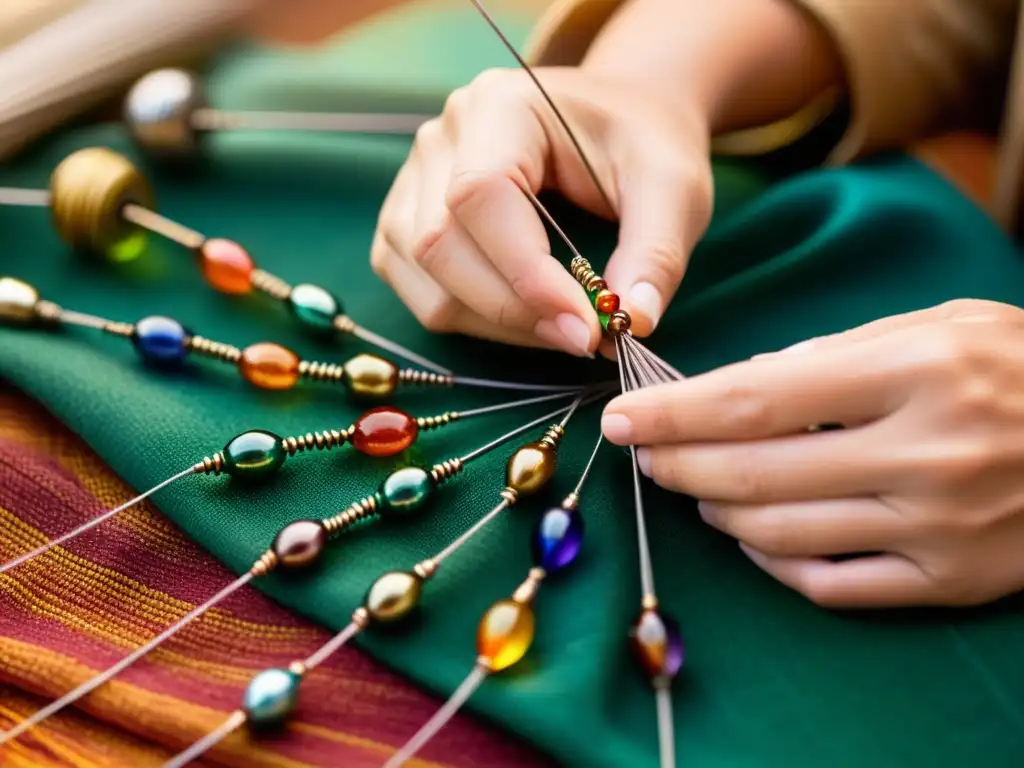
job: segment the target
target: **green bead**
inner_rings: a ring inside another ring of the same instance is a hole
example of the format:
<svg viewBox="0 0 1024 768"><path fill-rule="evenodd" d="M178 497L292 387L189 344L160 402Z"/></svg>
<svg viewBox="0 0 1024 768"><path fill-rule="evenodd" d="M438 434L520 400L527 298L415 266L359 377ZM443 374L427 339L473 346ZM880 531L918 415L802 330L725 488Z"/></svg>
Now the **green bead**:
<svg viewBox="0 0 1024 768"><path fill-rule="evenodd" d="M603 329L607 330L609 322L611 318L611 314L598 311L597 314L600 323Z"/></svg>
<svg viewBox="0 0 1024 768"><path fill-rule="evenodd" d="M287 455L284 449L282 438L271 432L260 430L255 430L236 436L223 448L224 470L229 475L247 480L261 480L276 472L284 463Z"/></svg>
<svg viewBox="0 0 1024 768"><path fill-rule="evenodd" d="M332 329L335 317L341 312L341 304L334 296L324 289L318 286L310 284L301 284L292 288L289 299L290 306L296 317L306 326L313 330L322 332Z"/></svg>
<svg viewBox="0 0 1024 768"><path fill-rule="evenodd" d="M435 485L430 475L426 470L416 467L407 467L394 472L385 479L380 487L379 494L382 501L381 512L403 515L417 511L426 503L433 493Z"/></svg>
<svg viewBox="0 0 1024 768"><path fill-rule="evenodd" d="M267 728L279 725L291 714L297 703L301 677L288 670L282 669L268 669L258 674L251 680L244 693L242 706L250 725L256 728Z"/></svg>

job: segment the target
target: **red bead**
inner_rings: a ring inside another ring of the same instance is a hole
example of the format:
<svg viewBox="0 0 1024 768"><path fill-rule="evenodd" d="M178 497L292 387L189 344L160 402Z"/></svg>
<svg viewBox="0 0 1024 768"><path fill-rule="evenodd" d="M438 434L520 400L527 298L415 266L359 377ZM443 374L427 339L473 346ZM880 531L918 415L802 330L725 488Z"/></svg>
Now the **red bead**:
<svg viewBox="0 0 1024 768"><path fill-rule="evenodd" d="M249 293L252 289L252 273L255 265L249 254L238 244L226 239L212 239L206 241L199 249L200 264L204 277L213 288L222 293L237 295Z"/></svg>
<svg viewBox="0 0 1024 768"><path fill-rule="evenodd" d="M359 418L354 427L350 441L355 449L369 456L380 457L393 456L402 452L412 445L418 436L419 428L415 418L400 410L387 405L369 410Z"/></svg>
<svg viewBox="0 0 1024 768"><path fill-rule="evenodd" d="M608 290L601 290L595 298L595 308L600 312L607 314L611 314L617 311L620 307L620 300L618 295Z"/></svg>

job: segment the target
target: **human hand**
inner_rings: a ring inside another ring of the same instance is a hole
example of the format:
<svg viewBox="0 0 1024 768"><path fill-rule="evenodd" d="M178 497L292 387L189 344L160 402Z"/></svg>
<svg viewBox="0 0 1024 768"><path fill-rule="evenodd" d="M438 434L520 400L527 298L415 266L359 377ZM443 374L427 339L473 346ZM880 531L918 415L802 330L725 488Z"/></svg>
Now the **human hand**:
<svg viewBox="0 0 1024 768"><path fill-rule="evenodd" d="M602 429L612 443L651 446L640 450L642 470L663 487L702 499L701 515L709 524L738 539L744 552L767 573L825 607L982 604L1024 588L1024 311L1001 303L967 300L890 318L675 383L621 396L606 407ZM815 424L844 424L840 431L807 432ZM859 555L837 562L831 557Z"/></svg>
<svg viewBox="0 0 1024 768"><path fill-rule="evenodd" d="M372 251L371 265L430 331L455 332L516 344L560 349L578 355L591 355L601 341L601 327L582 289L551 253L546 229L523 190L555 189L587 211L621 220L619 244L603 274L633 316L633 332L643 337L653 329L680 283L690 251L709 221L713 198L706 123L699 111L672 106L642 90L574 68L542 68L535 71L579 137L615 210L609 210L569 139L527 74L517 70L490 70L450 96L442 116L424 125L382 208Z"/></svg>

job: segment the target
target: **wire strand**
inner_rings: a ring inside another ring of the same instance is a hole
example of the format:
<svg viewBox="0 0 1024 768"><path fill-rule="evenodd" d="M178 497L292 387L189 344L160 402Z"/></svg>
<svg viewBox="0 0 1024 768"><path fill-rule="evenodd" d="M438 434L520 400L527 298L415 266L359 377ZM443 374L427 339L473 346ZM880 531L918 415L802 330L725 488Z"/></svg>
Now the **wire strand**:
<svg viewBox="0 0 1024 768"><path fill-rule="evenodd" d="M552 385L521 383L469 377L455 376L453 380L453 384L462 386L519 391L548 392L580 392L584 387L580 385Z"/></svg>
<svg viewBox="0 0 1024 768"><path fill-rule="evenodd" d="M352 622L343 629L306 659L303 663L307 670L311 670L320 665L362 631L363 626L355 622Z"/></svg>
<svg viewBox="0 0 1024 768"><path fill-rule="evenodd" d="M604 442L604 437L602 433L596 442L594 448L573 492L574 496L579 497L595 462L597 456Z"/></svg>
<svg viewBox="0 0 1024 768"><path fill-rule="evenodd" d="M437 566L439 565L446 559L456 552L477 534L481 530L489 524L492 520L509 507L509 503L506 499L499 504L440 552L431 558Z"/></svg>
<svg viewBox="0 0 1024 768"><path fill-rule="evenodd" d="M558 392L556 393L542 396L492 405L465 411L459 411L458 414L460 419L470 418L530 406L573 396L576 392Z"/></svg>
<svg viewBox="0 0 1024 768"><path fill-rule="evenodd" d="M355 323L351 330L351 334L370 344L385 350L414 364L419 365L432 371L446 376L452 374L451 370L380 335L371 331Z"/></svg>
<svg viewBox="0 0 1024 768"><path fill-rule="evenodd" d="M247 719L243 710L236 710L216 728L184 751L164 764L162 768L182 768L202 755L220 742L244 723Z"/></svg>
<svg viewBox="0 0 1024 768"><path fill-rule="evenodd" d="M51 196L49 190L37 189L7 188L0 188L0 205L7 206L22 206L45 207L51 205Z"/></svg>
<svg viewBox="0 0 1024 768"><path fill-rule="evenodd" d="M661 768L676 768L673 710L670 685L666 682L656 683L656 699L660 761Z"/></svg>

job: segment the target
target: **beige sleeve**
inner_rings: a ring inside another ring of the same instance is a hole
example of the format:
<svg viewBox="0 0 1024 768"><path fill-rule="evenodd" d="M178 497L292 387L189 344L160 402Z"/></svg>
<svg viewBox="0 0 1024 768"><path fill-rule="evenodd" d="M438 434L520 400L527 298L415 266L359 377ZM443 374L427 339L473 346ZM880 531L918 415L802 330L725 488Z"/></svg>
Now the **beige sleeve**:
<svg viewBox="0 0 1024 768"><path fill-rule="evenodd" d="M831 155L832 162L845 162L873 150L905 144L942 125L943 121L973 109L981 95L994 93L988 87L1009 64L1017 0L793 0L815 16L831 34L843 58L852 113L849 128ZM536 27L526 49L531 61L540 65L566 65L580 62L600 29L627 0L556 0ZM715 151L732 154L756 154L790 143L820 123L836 106L840 94L828 93L788 119L715 139Z"/></svg>

